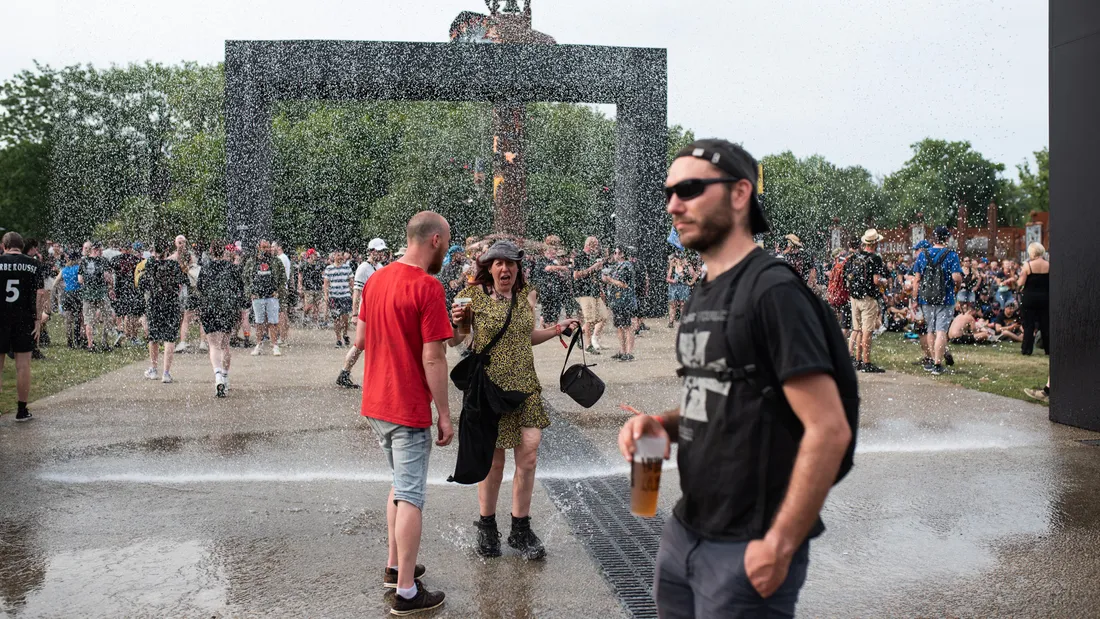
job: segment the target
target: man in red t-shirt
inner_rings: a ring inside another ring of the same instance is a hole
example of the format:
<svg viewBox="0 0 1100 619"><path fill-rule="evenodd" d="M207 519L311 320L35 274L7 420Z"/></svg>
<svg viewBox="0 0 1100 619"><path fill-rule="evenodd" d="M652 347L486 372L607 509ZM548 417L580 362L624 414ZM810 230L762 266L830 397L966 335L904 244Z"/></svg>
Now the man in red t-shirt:
<svg viewBox="0 0 1100 619"><path fill-rule="evenodd" d="M442 606L444 593L428 591L417 581L425 569L415 564L420 541L431 441L432 401L438 412L436 445L447 446L454 435L448 402L448 373L445 344L453 335L442 285L433 275L439 272L450 241L450 225L437 213L426 211L416 214L407 224L407 253L398 261L377 272L365 284L359 311L355 346L365 352L361 415L365 416L376 433L394 476L387 504L389 554L382 584L398 589L394 605L395 614L405 614Z"/></svg>

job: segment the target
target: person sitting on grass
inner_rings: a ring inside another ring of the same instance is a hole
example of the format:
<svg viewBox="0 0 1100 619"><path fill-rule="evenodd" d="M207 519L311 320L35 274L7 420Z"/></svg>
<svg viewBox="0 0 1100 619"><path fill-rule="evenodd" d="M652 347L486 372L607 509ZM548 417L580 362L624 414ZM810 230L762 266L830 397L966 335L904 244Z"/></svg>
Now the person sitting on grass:
<svg viewBox="0 0 1100 619"><path fill-rule="evenodd" d="M954 318L949 330L949 340L951 344L960 345L971 345L989 342L990 331L979 324L980 311L976 308L967 306L959 315Z"/></svg>
<svg viewBox="0 0 1100 619"><path fill-rule="evenodd" d="M992 323L996 332L1001 338L1013 341L1019 343L1023 341L1023 327L1020 321L1016 304L1014 302L1010 302L1005 305L1003 310Z"/></svg>
<svg viewBox="0 0 1100 619"><path fill-rule="evenodd" d="M909 324L909 317L910 313L908 305L904 296L900 294L889 295L886 301L886 323L887 331L900 333L905 331Z"/></svg>

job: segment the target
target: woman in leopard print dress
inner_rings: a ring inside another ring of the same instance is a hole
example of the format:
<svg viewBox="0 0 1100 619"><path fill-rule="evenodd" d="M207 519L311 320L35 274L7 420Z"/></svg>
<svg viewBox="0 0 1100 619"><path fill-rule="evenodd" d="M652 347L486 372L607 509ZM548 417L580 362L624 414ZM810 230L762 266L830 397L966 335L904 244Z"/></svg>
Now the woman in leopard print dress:
<svg viewBox="0 0 1100 619"><path fill-rule="evenodd" d="M508 543L529 559L542 559L546 554L540 539L531 531L529 513L533 490L538 449L542 430L551 425L541 394L541 387L534 365L533 346L556 338L565 328L578 326L574 319L543 329L535 329L535 292L527 284L522 269L524 252L509 241L499 241L478 259L478 268L474 283L459 293L455 299L470 299L469 305L452 305L452 320L458 327L450 345L458 345L472 336L472 350L481 350L503 327L514 295L519 295L507 331L491 351L487 375L501 389L521 391L531 395L515 411L502 415L492 467L486 479L478 484L480 518L478 522L478 553L486 557L500 556L500 537L494 517L505 464L505 450L514 449L515 471L513 483L512 528Z"/></svg>

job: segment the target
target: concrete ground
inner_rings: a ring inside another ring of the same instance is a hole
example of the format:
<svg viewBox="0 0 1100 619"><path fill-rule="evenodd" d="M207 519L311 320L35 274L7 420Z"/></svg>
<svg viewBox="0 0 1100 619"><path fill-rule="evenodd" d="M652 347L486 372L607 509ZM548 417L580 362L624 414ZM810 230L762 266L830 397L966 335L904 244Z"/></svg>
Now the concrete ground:
<svg viewBox="0 0 1100 619"><path fill-rule="evenodd" d="M387 616L388 602L378 581L386 553L384 503L389 477L381 454L358 410L358 394L333 385L344 351L332 348L329 333L299 332L281 359L235 351L230 398L213 398L212 373L204 354L177 355L172 386L142 379L143 365L132 366L34 403L35 421L17 426L9 414L0 420L0 617L308 616L313 617ZM857 468L831 495L824 516L829 531L814 543L799 615L827 617L918 616L1080 617L1096 615L1100 606L1100 491L1100 449L1076 442L1098 435L1048 423L1043 407L892 373L866 378ZM564 507L536 485L533 525L550 549L546 562L527 563L511 552L492 562L473 553L476 490L446 483L457 449L453 446L433 451L421 559L429 568L424 582L449 594L439 617L628 617L582 539L574 536ZM621 364L599 356L595 369L609 384L603 400L590 410L581 409L556 389L564 351L555 340L538 347L537 364L547 398L557 412L540 457L540 479L628 478L613 441L626 415L616 408L621 401L652 412L678 403L671 333L657 320L639 344L636 363ZM675 465L668 465L662 484L661 510L666 516L678 494ZM499 512L506 536L510 484L505 485ZM456 423L460 398L452 392Z"/></svg>

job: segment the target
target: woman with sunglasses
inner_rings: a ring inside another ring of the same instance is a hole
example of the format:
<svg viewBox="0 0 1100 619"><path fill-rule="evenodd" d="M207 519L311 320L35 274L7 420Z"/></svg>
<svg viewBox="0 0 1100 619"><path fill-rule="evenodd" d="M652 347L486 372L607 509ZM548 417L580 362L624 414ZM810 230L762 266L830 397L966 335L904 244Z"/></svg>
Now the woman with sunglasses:
<svg viewBox="0 0 1100 619"><path fill-rule="evenodd" d="M477 553L484 557L500 557L500 535L496 521L496 510L505 465L505 450L514 450L515 469L513 485L511 533L507 543L530 561L545 558L545 547L530 527L530 510L538 451L542 430L551 425L541 395L541 385L535 370L532 347L558 337L566 330L579 327L579 321L569 319L544 329L535 329L535 291L527 282L522 268L525 252L509 241L498 241L479 257L473 283L458 294L451 310L455 333L449 344L454 347L472 337L471 349L481 351L508 322L504 335L489 352L490 361L486 369L489 379L500 388L528 393L528 399L514 411L501 416L492 466L486 479L478 484L479 509ZM508 311L512 312L511 321L507 321Z"/></svg>

